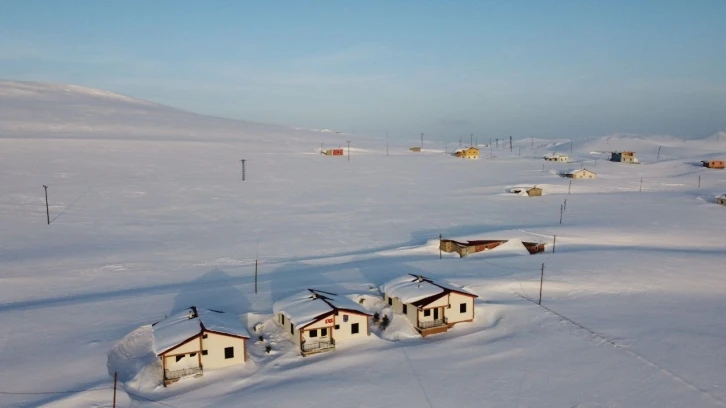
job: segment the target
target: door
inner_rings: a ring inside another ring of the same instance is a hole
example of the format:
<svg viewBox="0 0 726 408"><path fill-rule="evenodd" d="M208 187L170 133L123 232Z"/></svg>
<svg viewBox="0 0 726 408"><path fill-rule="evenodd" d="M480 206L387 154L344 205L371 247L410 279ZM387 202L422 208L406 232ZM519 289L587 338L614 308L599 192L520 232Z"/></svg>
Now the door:
<svg viewBox="0 0 726 408"><path fill-rule="evenodd" d="M439 320L439 308L435 308L434 310L433 308L433 319L435 320Z"/></svg>

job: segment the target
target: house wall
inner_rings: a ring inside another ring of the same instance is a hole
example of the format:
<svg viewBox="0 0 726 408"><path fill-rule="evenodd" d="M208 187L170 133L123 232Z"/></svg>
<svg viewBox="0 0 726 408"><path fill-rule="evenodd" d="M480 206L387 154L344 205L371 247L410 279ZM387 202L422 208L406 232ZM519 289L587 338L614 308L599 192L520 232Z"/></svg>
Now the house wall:
<svg viewBox="0 0 726 408"><path fill-rule="evenodd" d="M202 355L202 364L204 369L209 369L220 368L239 364L243 364L246 360L246 355L245 340L241 338L226 336L214 333L207 333L207 338L202 340L202 350L207 350L207 355ZM225 348L233 346L234 357L229 359L225 359Z"/></svg>
<svg viewBox="0 0 726 408"><path fill-rule="evenodd" d="M335 323L338 328L334 330L334 338L336 342L343 341L354 338L357 338L369 335L369 317L365 315L347 313L341 310L335 318ZM352 325L357 323L360 331L356 334L352 334ZM346 314L348 317L348 322L344 321Z"/></svg>
<svg viewBox="0 0 726 408"><path fill-rule="evenodd" d="M450 308L445 308L445 314L450 324L465 321L473 320L474 316L474 298L469 296L465 296L455 292L451 292L449 298ZM460 304L466 303L466 313L460 313Z"/></svg>
<svg viewBox="0 0 726 408"><path fill-rule="evenodd" d="M302 339L307 342L326 341L330 341L333 336L333 332L334 328L332 323L324 323L326 319L322 319L317 323L321 323L313 326L307 327L302 331ZM317 333L317 337L311 337L309 333L314 329ZM327 332L324 337L321 332L323 328L327 328Z"/></svg>
<svg viewBox="0 0 726 408"><path fill-rule="evenodd" d="M407 314L404 315L411 323L412 325L417 326L417 307L411 304L407 304ZM403 304L397 297L393 297L391 307L394 313L401 314L403 315ZM384 294L384 301L388 306L388 301L389 297Z"/></svg>
<svg viewBox="0 0 726 408"><path fill-rule="evenodd" d="M722 205L726 205L726 198L719 198L716 200L718 204Z"/></svg>

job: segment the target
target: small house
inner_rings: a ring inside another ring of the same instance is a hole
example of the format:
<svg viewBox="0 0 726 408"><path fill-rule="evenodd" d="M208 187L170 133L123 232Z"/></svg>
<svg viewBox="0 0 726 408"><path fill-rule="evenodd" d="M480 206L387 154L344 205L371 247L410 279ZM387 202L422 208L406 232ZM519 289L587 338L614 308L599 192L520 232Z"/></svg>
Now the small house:
<svg viewBox="0 0 726 408"><path fill-rule="evenodd" d="M542 196L542 189L535 186L534 187L526 189L527 188L513 188L511 191L512 193L520 195L526 195L531 197L538 196Z"/></svg>
<svg viewBox="0 0 726 408"><path fill-rule="evenodd" d="M462 242L448 239L440 239L440 244L439 249L444 252L451 253L456 253L462 258L468 255L493 249L503 244L510 242L509 240L478 240ZM520 242L531 255L545 251L545 243L527 242Z"/></svg>
<svg viewBox="0 0 726 408"><path fill-rule="evenodd" d="M468 148L460 149L456 151L455 151L454 155L457 157L469 159L478 159L479 157L479 149L475 147L470 147Z"/></svg>
<svg viewBox="0 0 726 408"><path fill-rule="evenodd" d="M421 152L421 147L413 147L409 148L410 151L415 152Z"/></svg>
<svg viewBox="0 0 726 408"><path fill-rule="evenodd" d="M726 194L719 196L716 199L716 201L718 204L726 206Z"/></svg>
<svg viewBox="0 0 726 408"><path fill-rule="evenodd" d="M638 159L635 156L635 152L629 151L625 151L621 152L611 152L610 161L614 162L631 163L639 163Z"/></svg>
<svg viewBox="0 0 726 408"><path fill-rule="evenodd" d="M325 155L332 156L343 156L344 154L344 150L341 148L337 148L335 149L327 149L324 153Z"/></svg>
<svg viewBox="0 0 726 408"><path fill-rule="evenodd" d="M250 337L248 332L236 316L219 311L203 309L193 306L178 313L172 315L152 325L152 348L155 355L161 359L164 386L188 376L202 376L204 370L220 368L245 363L246 359L245 341Z"/></svg>
<svg viewBox="0 0 726 408"><path fill-rule="evenodd" d="M289 333L293 343L300 351L303 356L330 351L334 351L338 342L370 335L370 331L368 319L371 315L362 306L343 296L320 290L308 289L300 293L279 301L273 305L274 321Z"/></svg>
<svg viewBox="0 0 726 408"><path fill-rule="evenodd" d="M545 161L562 162L569 162L570 160L568 155L556 153L552 153L554 154L550 154L543 156L543 157Z"/></svg>
<svg viewBox="0 0 726 408"><path fill-rule="evenodd" d="M381 286L385 302L392 308L394 313L402 314L423 337L434 334L446 332L457 323L473 321L475 316L474 301L477 295L462 288L445 281L437 281L422 276L409 274L390 281Z"/></svg>
<svg viewBox="0 0 726 408"><path fill-rule="evenodd" d="M725 164L723 160L717 160L713 159L715 160L702 161L704 167L715 169L723 169L725 168Z"/></svg>
<svg viewBox="0 0 726 408"><path fill-rule="evenodd" d="M585 168L581 169L571 170L562 174L564 177L576 179L592 179L596 178L596 173L593 172Z"/></svg>

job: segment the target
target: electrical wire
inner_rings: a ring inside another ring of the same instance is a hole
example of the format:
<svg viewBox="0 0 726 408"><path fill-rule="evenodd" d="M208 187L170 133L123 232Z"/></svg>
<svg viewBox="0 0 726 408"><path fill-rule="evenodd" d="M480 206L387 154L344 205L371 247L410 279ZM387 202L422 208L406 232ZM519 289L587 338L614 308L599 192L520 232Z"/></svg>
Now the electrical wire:
<svg viewBox="0 0 726 408"><path fill-rule="evenodd" d="M61 394L67 394L80 393L98 390L104 390L113 389L113 387L101 387L99 388L94 388L83 390L54 391L36 392L18 392L0 391L0 394L9 395L38 395Z"/></svg>

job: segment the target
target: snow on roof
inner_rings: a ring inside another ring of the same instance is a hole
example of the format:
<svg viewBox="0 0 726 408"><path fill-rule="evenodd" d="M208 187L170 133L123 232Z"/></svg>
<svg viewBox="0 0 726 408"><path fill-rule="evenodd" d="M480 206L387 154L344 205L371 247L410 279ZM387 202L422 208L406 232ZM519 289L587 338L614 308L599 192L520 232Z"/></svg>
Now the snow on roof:
<svg viewBox="0 0 726 408"><path fill-rule="evenodd" d="M311 288L297 294L281 300L277 302L273 305L273 312L277 314L281 313L287 317L295 326L298 329L316 321L320 317L336 310L345 310L370 315L370 313L358 304L344 296Z"/></svg>
<svg viewBox="0 0 726 408"><path fill-rule="evenodd" d="M454 285L449 282L440 280L436 281L422 276L409 275L405 275L388 282L381 286L381 291L390 297L398 297L402 303L411 303L449 291L453 291L476 296L476 295L458 286Z"/></svg>
<svg viewBox="0 0 726 408"><path fill-rule="evenodd" d="M581 169L573 169L565 171L564 174L574 174L585 171L595 174L595 173L585 168Z"/></svg>
<svg viewBox="0 0 726 408"><path fill-rule="evenodd" d="M553 158L564 157L568 157L568 155L559 153L549 153L542 156L545 158Z"/></svg>
<svg viewBox="0 0 726 408"><path fill-rule="evenodd" d="M152 326L152 349L157 356L161 354L206 330L242 337L249 338L250 336L237 317L223 312L199 308L193 306L168 317Z"/></svg>

